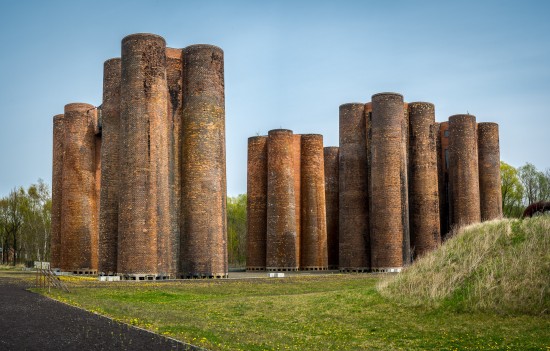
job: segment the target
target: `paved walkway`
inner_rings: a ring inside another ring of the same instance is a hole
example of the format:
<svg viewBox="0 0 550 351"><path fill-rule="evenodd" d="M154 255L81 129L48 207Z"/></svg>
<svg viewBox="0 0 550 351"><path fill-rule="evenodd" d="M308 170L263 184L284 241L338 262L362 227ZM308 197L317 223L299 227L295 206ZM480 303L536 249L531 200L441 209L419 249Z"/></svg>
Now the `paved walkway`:
<svg viewBox="0 0 550 351"><path fill-rule="evenodd" d="M27 286L19 280L0 277L0 350L77 350L81 351L90 350L194 350L193 348L164 337L128 326L111 320L52 300L37 294L25 290Z"/></svg>

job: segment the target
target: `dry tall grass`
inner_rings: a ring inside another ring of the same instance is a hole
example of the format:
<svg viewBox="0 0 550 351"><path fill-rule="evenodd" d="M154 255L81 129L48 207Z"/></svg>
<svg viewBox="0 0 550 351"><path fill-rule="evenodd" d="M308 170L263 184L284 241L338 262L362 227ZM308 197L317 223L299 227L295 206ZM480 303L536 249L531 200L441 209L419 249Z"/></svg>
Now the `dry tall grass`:
<svg viewBox="0 0 550 351"><path fill-rule="evenodd" d="M476 311L493 311L499 313L550 314L550 216L541 216L530 219L518 220L505 219L478 224L462 228L450 239L438 249L422 258L398 275L389 277L380 281L377 288L383 296L407 305L437 307L445 303L460 310Z"/></svg>

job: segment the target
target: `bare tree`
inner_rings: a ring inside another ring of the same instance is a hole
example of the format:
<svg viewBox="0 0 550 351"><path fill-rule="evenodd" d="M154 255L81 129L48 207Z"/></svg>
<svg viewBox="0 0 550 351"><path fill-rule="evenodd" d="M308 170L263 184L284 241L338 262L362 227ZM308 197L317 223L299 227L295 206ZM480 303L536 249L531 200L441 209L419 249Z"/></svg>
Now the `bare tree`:
<svg viewBox="0 0 550 351"><path fill-rule="evenodd" d="M539 200L542 201L550 201L550 168L543 172L539 172Z"/></svg>
<svg viewBox="0 0 550 351"><path fill-rule="evenodd" d="M8 262L9 241L8 222L8 202L6 198L2 198L0 201L0 241L2 252L2 261L1 259L2 264L7 264Z"/></svg>
<svg viewBox="0 0 550 351"><path fill-rule="evenodd" d="M25 249L26 259L43 261L49 259L49 247L51 227L51 200L49 187L40 179L37 184L33 184L28 188L26 196L27 198L26 206L24 208L24 223L22 227L22 236L24 251Z"/></svg>
<svg viewBox="0 0 550 351"><path fill-rule="evenodd" d="M25 190L21 187L18 189L13 189L6 199L6 210L4 227L7 233L8 238L11 242L11 247L13 251L13 265L17 264L18 254L21 245L18 241L20 230L23 224L23 210L25 199Z"/></svg>
<svg viewBox="0 0 550 351"><path fill-rule="evenodd" d="M536 202L541 200L541 180L543 179L544 175L539 172L534 165L530 163L526 163L525 165L518 168L518 175L521 182L524 188L524 194L526 202L526 206Z"/></svg>

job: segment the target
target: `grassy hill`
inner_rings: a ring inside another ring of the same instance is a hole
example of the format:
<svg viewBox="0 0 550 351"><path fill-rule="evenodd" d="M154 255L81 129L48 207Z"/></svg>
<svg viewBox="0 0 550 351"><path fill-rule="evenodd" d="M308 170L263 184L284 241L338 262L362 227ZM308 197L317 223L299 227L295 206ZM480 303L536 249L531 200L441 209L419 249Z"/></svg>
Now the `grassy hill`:
<svg viewBox="0 0 550 351"><path fill-rule="evenodd" d="M384 279L379 282L377 288L383 296L400 304L412 306L445 307L460 311L481 311L505 314L521 314L550 315L550 216L546 215L524 220L504 220L487 222L463 228L437 250L420 259L401 274Z"/></svg>

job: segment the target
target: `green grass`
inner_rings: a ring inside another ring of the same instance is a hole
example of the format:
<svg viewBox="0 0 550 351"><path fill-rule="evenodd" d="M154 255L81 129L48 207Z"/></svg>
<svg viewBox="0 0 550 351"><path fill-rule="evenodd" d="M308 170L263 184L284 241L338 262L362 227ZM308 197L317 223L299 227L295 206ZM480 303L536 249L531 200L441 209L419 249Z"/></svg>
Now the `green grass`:
<svg viewBox="0 0 550 351"><path fill-rule="evenodd" d="M522 221L507 220L469 227L457 234L437 251L418 261L403 273L394 276L374 275L341 275L303 276L281 279L264 279L209 281L187 281L163 283L141 282L102 283L85 279L63 278L70 286L71 294L53 290L50 296L61 301L187 342L214 350L544 350L550 350L550 317L548 305L548 293L550 274L550 217Z"/></svg>
<svg viewBox="0 0 550 351"><path fill-rule="evenodd" d="M7 271L20 270L24 267L22 264L18 264L15 266L14 266L10 264L8 265L4 264L0 264L0 271Z"/></svg>
<svg viewBox="0 0 550 351"><path fill-rule="evenodd" d="M439 249L422 258L400 275L380 281L379 289L383 296L393 301L410 306L424 306L428 307L441 306L457 311L482 311L513 315L518 314L550 315L550 216L541 216L524 220L509 220L493 221L464 228Z"/></svg>
<svg viewBox="0 0 550 351"><path fill-rule="evenodd" d="M375 287L381 276L353 275L331 275L267 280L263 279L240 281L196 281L180 283L141 283L101 284L73 286L70 294L52 291L52 297L73 305L197 345L214 350L423 350L427 349L448 350L545 350L550 344L550 320L545 316L513 315L504 316L492 313L459 313L442 305L437 308L405 307L380 295Z"/></svg>

